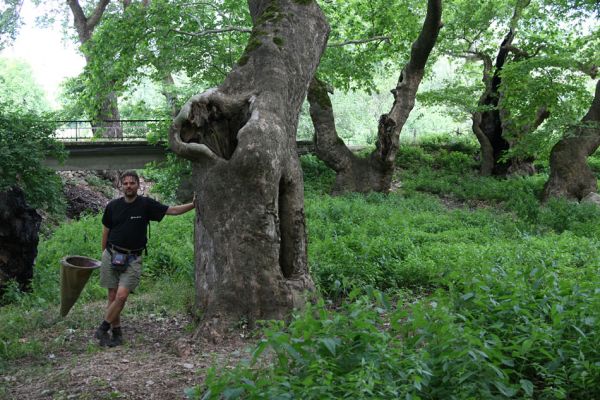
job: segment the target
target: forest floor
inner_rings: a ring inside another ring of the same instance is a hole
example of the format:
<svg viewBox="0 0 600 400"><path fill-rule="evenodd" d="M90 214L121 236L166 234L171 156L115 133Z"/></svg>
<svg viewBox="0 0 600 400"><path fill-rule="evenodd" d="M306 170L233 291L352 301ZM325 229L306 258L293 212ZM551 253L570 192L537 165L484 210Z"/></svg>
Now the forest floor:
<svg viewBox="0 0 600 400"><path fill-rule="evenodd" d="M50 324L47 328L36 331L35 337L23 337L21 341L36 340L47 350L37 356L12 360L4 370L0 371L0 398L13 399L186 399L184 389L203 383L209 367L231 368L247 355L246 351L255 340L247 338L241 331L219 341L193 340L193 324L189 315L175 315L165 316L135 312L131 316L125 311L123 318L124 345L112 348L100 347L93 335L96 325L65 329L64 324ZM101 315L102 303L93 303L83 306L85 314Z"/></svg>

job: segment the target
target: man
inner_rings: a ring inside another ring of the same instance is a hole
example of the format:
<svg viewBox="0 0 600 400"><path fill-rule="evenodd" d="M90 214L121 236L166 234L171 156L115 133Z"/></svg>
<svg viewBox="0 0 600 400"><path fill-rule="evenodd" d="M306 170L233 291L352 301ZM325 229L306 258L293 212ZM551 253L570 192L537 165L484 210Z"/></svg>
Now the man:
<svg viewBox="0 0 600 400"><path fill-rule="evenodd" d="M95 332L95 336L99 341L101 346L116 346L122 344L122 335L120 317L129 293L136 288L139 283L142 270L142 253L146 247L147 239L146 234L149 221L161 221L164 215L179 215L194 209L195 197L194 202L177 206L166 206L148 197L138 196L139 182L139 177L135 171L127 171L121 175L120 180L124 196L109 202L105 209L102 221L103 226L102 241L102 260L100 272L100 285L108 289L108 304L104 320ZM112 330L112 337L108 334Z"/></svg>

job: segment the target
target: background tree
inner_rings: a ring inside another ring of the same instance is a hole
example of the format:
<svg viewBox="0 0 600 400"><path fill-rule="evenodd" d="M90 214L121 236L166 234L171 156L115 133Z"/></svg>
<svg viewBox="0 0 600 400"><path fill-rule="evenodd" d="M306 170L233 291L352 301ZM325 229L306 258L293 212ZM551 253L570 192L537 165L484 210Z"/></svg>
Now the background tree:
<svg viewBox="0 0 600 400"><path fill-rule="evenodd" d="M313 289L312 279L308 273L302 173L296 152L295 137L300 109L310 80L314 74L326 42L329 29L324 16L315 1L276 1L250 0L248 4L253 23L253 30L243 55L221 85L191 98L174 121L170 137L171 148L178 154L193 161L195 187L198 197L196 228L196 304L204 313L204 329L224 329L243 319L251 325L258 319L283 319L293 308L303 303L302 292Z"/></svg>
<svg viewBox="0 0 600 400"><path fill-rule="evenodd" d="M36 82L32 80L33 73L29 64L19 60L8 59L0 57L0 101L11 104L18 109L40 112L44 111L48 111L50 107L43 90Z"/></svg>
<svg viewBox="0 0 600 400"><path fill-rule="evenodd" d="M390 190L394 168L395 158L398 149L400 133L414 105L416 93L424 74L427 61L441 28L441 1L429 1L424 23L418 37L412 46L409 60L401 73L396 87L392 92L395 100L390 112L381 116L379 123L376 149L366 158L360 158L353 154L339 137L336 132L332 106L327 91L327 85L317 78L313 79L309 91L309 100L311 108L311 116L315 129L315 143L317 155L326 162L328 166L336 171L336 181L333 189L334 193L349 191L358 192L378 191L383 192Z"/></svg>
<svg viewBox="0 0 600 400"><path fill-rule="evenodd" d="M181 105L175 84L175 78L182 77L191 80L192 86L203 88L215 85L224 78L244 49L244 43L250 31L251 24L247 10L243 10L243 4L234 1L193 3L178 1L155 0L140 2L129 2L123 13L110 13L105 16L94 34L94 45L87 50L95 60L100 60L85 72L86 86L93 87L95 91L101 91L103 87L113 87L118 94L130 91L147 79L156 83L164 95L171 113Z"/></svg>
<svg viewBox="0 0 600 400"><path fill-rule="evenodd" d="M438 50L453 57L461 58L467 61L452 80L438 90L423 94L420 98L428 103L451 105L469 114L473 122L473 130L481 146L481 174L486 175L502 175L513 172L532 172L530 163L534 158L545 157L557 135L551 132L568 120L573 121L573 110L578 108L580 113L587 103L585 80L577 70L582 64L589 65L590 53L587 47L590 43L590 28L581 28L589 24L590 7L581 3L536 0L474 3L470 2L455 2ZM469 61L481 62L483 92L473 79L475 70Z"/></svg>
<svg viewBox="0 0 600 400"><path fill-rule="evenodd" d="M70 8L81 49L86 61L86 70L94 69L96 74L103 74L110 70L113 59L101 59L93 56L93 50L96 45L93 39L94 32L104 15L111 0L99 0L91 12L87 15L78 0L67 0L67 4ZM120 123L115 121L120 121L117 95L113 89L115 82L108 80L108 85L102 89L92 84L85 86L87 93L86 99L91 111L92 127L97 135L99 131L101 136L112 137L122 137L123 133ZM124 2L125 6L130 2Z"/></svg>

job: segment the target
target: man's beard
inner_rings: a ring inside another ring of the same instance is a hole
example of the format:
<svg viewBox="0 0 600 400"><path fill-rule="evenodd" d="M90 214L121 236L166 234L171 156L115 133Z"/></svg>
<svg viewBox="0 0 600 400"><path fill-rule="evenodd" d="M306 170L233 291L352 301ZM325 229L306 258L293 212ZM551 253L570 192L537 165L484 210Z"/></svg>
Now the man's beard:
<svg viewBox="0 0 600 400"><path fill-rule="evenodd" d="M134 199L137 195L137 191L130 190L132 191L125 191L124 194L126 198L130 200Z"/></svg>

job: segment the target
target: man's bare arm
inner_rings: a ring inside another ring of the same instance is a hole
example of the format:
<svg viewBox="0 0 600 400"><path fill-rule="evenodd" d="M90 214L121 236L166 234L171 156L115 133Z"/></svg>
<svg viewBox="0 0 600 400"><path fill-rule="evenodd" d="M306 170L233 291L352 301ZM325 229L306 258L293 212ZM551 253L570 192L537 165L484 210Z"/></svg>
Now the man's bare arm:
<svg viewBox="0 0 600 400"><path fill-rule="evenodd" d="M179 215L187 212L195 208L194 202L193 202L185 204L176 206L171 206L167 209L166 214L169 215Z"/></svg>
<svg viewBox="0 0 600 400"><path fill-rule="evenodd" d="M102 239L102 251L104 251L105 250L107 246L107 242L109 231L109 229L105 226L103 226Z"/></svg>
<svg viewBox="0 0 600 400"><path fill-rule="evenodd" d="M191 203L175 206L171 206L167 209L166 214L167 215L179 215L187 212L195 208L196 200L196 195L194 192L193 200Z"/></svg>

